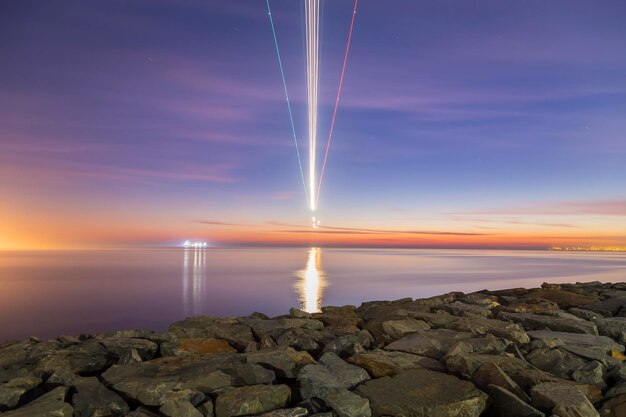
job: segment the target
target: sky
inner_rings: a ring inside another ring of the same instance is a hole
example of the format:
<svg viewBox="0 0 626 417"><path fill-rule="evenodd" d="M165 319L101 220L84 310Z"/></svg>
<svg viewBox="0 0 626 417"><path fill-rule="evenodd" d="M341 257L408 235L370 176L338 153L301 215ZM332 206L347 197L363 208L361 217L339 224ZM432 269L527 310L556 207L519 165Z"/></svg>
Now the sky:
<svg viewBox="0 0 626 417"><path fill-rule="evenodd" d="M591 1L500 0L360 1L339 109L317 212L322 228L313 230L303 189L265 0L66 0L62 2L7 0L0 2L0 249L52 249L178 245L187 239L205 240L214 245L293 245L500 248L540 248L571 245L626 246L626 3L620 0ZM271 0L301 152L307 156L303 0ZM323 0L318 155L324 151L352 13L353 0Z"/></svg>

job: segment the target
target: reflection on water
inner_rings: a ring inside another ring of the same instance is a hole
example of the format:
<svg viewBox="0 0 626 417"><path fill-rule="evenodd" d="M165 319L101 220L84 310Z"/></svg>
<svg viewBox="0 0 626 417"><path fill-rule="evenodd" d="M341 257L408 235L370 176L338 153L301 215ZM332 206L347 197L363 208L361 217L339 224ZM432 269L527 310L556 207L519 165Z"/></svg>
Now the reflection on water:
<svg viewBox="0 0 626 417"><path fill-rule="evenodd" d="M192 315L200 315L202 306L202 297L206 263L206 250L201 248L186 248L184 253L183 268L183 306L186 313Z"/></svg>
<svg viewBox="0 0 626 417"><path fill-rule="evenodd" d="M321 248L310 248L308 254L308 259L305 269L298 271L296 275L299 279L295 287L298 294L302 310L311 313L317 312L321 311L323 292L326 285L325 275L321 267Z"/></svg>

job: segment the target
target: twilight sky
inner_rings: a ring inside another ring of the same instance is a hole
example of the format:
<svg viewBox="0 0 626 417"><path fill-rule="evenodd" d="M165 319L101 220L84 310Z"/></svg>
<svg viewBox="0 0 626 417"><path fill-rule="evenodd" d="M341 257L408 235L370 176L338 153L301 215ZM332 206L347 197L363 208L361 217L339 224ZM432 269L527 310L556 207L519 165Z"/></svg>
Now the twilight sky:
<svg viewBox="0 0 626 417"><path fill-rule="evenodd" d="M62 1L4 0L0 4L0 249L33 248L75 248L177 244L192 237L220 244L319 244L392 246L501 247L546 247L554 245L626 245L626 2L619 0L439 1L361 0L340 107L318 213L324 227L313 234L301 182L264 0L66 0ZM301 146L306 145L306 119L302 0L271 0ZM323 9L320 143L326 140L352 9L353 0L325 0Z"/></svg>

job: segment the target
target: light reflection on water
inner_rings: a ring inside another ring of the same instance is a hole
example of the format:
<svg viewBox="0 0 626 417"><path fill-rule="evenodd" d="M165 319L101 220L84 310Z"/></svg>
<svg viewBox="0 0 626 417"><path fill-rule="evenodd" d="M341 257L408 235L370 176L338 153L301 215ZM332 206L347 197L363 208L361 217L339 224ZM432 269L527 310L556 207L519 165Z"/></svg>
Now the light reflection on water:
<svg viewBox="0 0 626 417"><path fill-rule="evenodd" d="M311 248L308 252L308 257L306 267L295 274L299 279L295 286L299 297L300 307L303 311L310 313L320 312L322 305L323 291L326 285L325 276L324 272L321 268L321 248Z"/></svg>
<svg viewBox="0 0 626 417"><path fill-rule="evenodd" d="M215 249L174 249L42 252L0 252L0 341L30 336L49 337L65 334L93 333L126 328L147 328L164 331L170 323L194 315L241 316L257 311L271 316L285 314L291 306L311 312L318 311L324 305L358 305L362 302L377 299L420 298L453 291L471 292L485 288L538 287L542 282L611 281L626 281L626 258L623 254L542 252L538 251L503 251L298 248L242 248Z"/></svg>

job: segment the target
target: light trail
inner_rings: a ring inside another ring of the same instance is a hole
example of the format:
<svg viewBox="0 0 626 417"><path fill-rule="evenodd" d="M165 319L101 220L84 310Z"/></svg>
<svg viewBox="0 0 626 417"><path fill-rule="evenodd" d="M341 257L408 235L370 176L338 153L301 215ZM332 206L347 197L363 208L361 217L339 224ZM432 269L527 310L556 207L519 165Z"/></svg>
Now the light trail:
<svg viewBox="0 0 626 417"><path fill-rule="evenodd" d="M267 8L270 22L274 39L275 47L278 59L282 81L288 109L294 142L303 186L306 199L309 207L311 203L307 192L307 188L302 166L298 143L296 133L292 110L288 93L280 51L270 5L269 0L266 0Z"/></svg>
<svg viewBox="0 0 626 417"><path fill-rule="evenodd" d="M307 90L309 127L308 125L309 141L309 204L312 211L316 209L317 204L316 191L316 146L317 136L318 102L319 70L319 22L320 0L305 0L306 26L307 71Z"/></svg>
<svg viewBox="0 0 626 417"><path fill-rule="evenodd" d="M352 36L358 5L358 0L355 0L352 17L344 58L337 95L330 127L322 168L318 185L317 193L315 197L315 206L317 206L325 171L327 161L337 113L342 89L343 83Z"/></svg>

